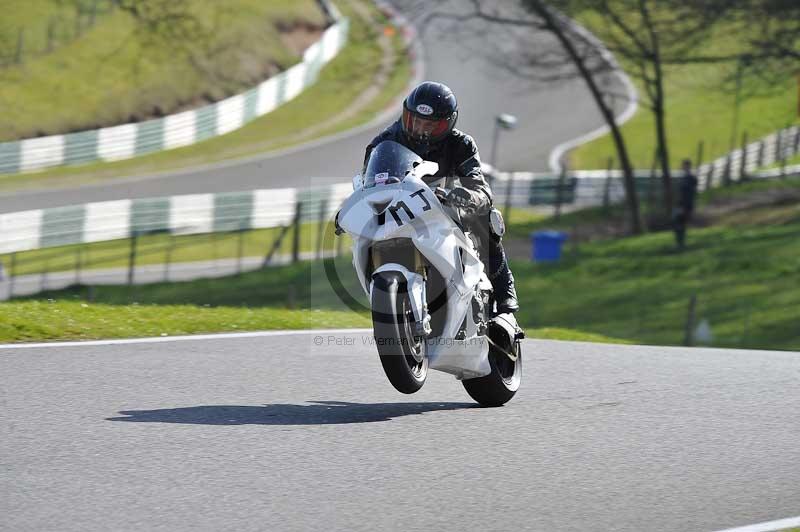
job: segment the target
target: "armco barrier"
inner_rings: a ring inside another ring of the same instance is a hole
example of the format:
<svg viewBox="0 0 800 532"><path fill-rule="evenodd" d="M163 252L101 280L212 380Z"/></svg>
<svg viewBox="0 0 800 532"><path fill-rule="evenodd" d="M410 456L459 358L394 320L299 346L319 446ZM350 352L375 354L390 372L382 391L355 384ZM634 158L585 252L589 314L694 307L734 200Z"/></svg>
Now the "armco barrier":
<svg viewBox="0 0 800 532"><path fill-rule="evenodd" d="M335 23L326 30L321 39L305 51L303 61L246 92L204 107L158 119L75 133L0 143L0 174L31 172L57 166L78 164L96 161L117 161L158 151L187 146L237 129L256 118L268 113L297 96L306 88L315 82L322 67L336 56L346 43L350 22L341 16L334 6L325 0L321 3Z"/></svg>
<svg viewBox="0 0 800 532"><path fill-rule="evenodd" d="M352 192L351 183L310 189L274 189L212 194L197 194L168 197L109 201L39 210L0 214L0 254L67 245L116 240L147 233L166 232L178 235L197 234L287 226L293 222L298 203L302 203L302 221L316 221L321 218L330 219L341 204Z"/></svg>
<svg viewBox="0 0 800 532"><path fill-rule="evenodd" d="M772 165L791 158L800 151L800 126L790 126L748 144L743 148L736 149L724 156L720 157L709 163L700 165L697 172L702 186L710 188L724 184L725 180L737 180L746 175L752 174L756 169Z"/></svg>
<svg viewBox="0 0 800 532"><path fill-rule="evenodd" d="M68 245L115 240L148 233L163 232L179 235L211 233L287 226L293 222L301 202L301 221L316 222L322 219L330 220L343 201L352 193L352 184L345 183L306 189L285 188L211 194L194 194L155 198L117 200L46 209L0 214L0 254ZM518 207L567 205L573 208L594 206L619 202L625 198L620 171L575 171L561 179L552 175L519 172L494 174L488 166L485 173L493 175L494 204L499 208L508 205ZM648 190L660 191L660 180L638 170L637 184L642 198L647 199ZM800 175L800 165L752 174L751 178L777 178L783 175ZM562 192L556 192L560 180Z"/></svg>

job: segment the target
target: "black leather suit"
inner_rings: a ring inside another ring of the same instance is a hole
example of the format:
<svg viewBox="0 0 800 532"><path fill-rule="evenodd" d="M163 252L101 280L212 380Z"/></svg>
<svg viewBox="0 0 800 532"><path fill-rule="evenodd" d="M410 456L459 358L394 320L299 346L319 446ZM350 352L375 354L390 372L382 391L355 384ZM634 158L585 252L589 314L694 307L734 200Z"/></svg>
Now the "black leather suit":
<svg viewBox="0 0 800 532"><path fill-rule="evenodd" d="M513 278L506 259L500 236L495 235L490 227L489 216L492 206L492 193L489 185L483 175L477 145L471 136L455 129L443 140L426 149L420 147L408 139L404 132L399 120L387 128L370 142L366 149L364 168L373 148L383 141L389 140L397 142L414 151L423 159L438 163L439 169L434 179L442 177L446 178L445 188L453 189L455 178L459 180L461 186L473 192L477 207L474 214L464 218L465 223L478 237L482 245L481 255L494 289L500 312L507 311L512 312L517 310L517 304Z"/></svg>

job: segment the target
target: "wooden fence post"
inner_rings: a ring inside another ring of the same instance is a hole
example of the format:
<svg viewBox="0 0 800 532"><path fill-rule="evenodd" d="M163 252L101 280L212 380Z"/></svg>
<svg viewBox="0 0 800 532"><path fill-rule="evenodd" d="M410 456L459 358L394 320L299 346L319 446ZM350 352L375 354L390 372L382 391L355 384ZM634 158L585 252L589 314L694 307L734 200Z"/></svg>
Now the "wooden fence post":
<svg viewBox="0 0 800 532"><path fill-rule="evenodd" d="M559 220L561 212L562 196L562 188L563 188L566 176L566 166L562 165L560 174L557 180L556 186L555 209L554 216L556 220Z"/></svg>
<svg viewBox="0 0 800 532"><path fill-rule="evenodd" d="M294 229L292 251L292 263L294 264L299 261L300 251L300 242L301 220L303 208L303 202L297 202L295 216L293 225Z"/></svg>
<svg viewBox="0 0 800 532"><path fill-rule="evenodd" d="M328 208L328 199L323 199L320 203L318 218L317 250L316 256L319 260L323 255L323 245L325 224L326 220L326 216Z"/></svg>
<svg viewBox="0 0 800 532"><path fill-rule="evenodd" d="M8 298L12 299L14 291L15 280L17 269L17 252L11 254L10 264L9 269L9 279Z"/></svg>
<svg viewBox="0 0 800 532"><path fill-rule="evenodd" d="M83 246L81 246L76 249L75 265L76 275L76 281L75 279L76 284L81 284L81 276L83 260Z"/></svg>
<svg viewBox="0 0 800 532"><path fill-rule="evenodd" d="M243 226L240 226L237 232L237 260L236 275L241 275L243 270L244 239L244 234L245 230Z"/></svg>
<svg viewBox="0 0 800 532"><path fill-rule="evenodd" d="M134 273L136 262L138 232L133 230L130 240L127 283L129 287L133 286L135 278L135 273Z"/></svg>
<svg viewBox="0 0 800 532"><path fill-rule="evenodd" d="M747 154L748 134L746 130L742 135L741 152L741 156L739 178L740 181L744 180L747 176Z"/></svg>
<svg viewBox="0 0 800 532"><path fill-rule="evenodd" d="M694 342L694 329L696 305L696 294L693 294L690 298L685 326L684 345L687 346L692 346Z"/></svg>
<svg viewBox="0 0 800 532"><path fill-rule="evenodd" d="M731 185L732 158L731 153L728 153L726 160L723 176L723 186L728 187Z"/></svg>

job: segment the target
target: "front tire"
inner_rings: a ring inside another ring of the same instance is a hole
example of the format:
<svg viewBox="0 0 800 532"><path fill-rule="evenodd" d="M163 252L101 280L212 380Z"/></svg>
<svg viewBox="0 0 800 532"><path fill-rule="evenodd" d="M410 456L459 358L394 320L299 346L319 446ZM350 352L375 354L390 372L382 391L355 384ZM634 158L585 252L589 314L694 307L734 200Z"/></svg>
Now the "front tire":
<svg viewBox="0 0 800 532"><path fill-rule="evenodd" d="M424 338L415 336L415 322L409 296L407 291L405 278L399 272L381 272L373 278L372 312L374 335L381 363L388 379L395 388L402 393L411 394L419 390L426 380L428 369L427 345Z"/></svg>
<svg viewBox="0 0 800 532"><path fill-rule="evenodd" d="M481 405L487 407L499 407L511 400L519 388L521 382L522 364L522 352L519 340L514 340L512 347L516 355L516 361L511 360L508 356L495 346L490 344L489 358L491 373L483 377L463 380L462 383L468 394Z"/></svg>

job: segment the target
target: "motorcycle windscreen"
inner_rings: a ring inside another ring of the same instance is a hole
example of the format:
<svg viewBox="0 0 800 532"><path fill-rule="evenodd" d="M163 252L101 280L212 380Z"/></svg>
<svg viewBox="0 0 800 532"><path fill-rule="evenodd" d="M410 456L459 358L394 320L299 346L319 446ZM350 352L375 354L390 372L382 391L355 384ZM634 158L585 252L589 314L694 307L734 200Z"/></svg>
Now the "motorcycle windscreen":
<svg viewBox="0 0 800 532"><path fill-rule="evenodd" d="M424 161L418 155L408 148L394 141L383 141L374 148L370 154L364 178L364 188L370 188L376 186L401 182L415 167Z"/></svg>

